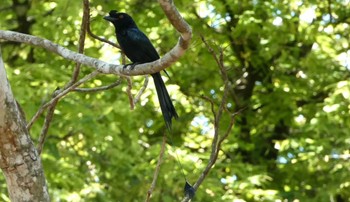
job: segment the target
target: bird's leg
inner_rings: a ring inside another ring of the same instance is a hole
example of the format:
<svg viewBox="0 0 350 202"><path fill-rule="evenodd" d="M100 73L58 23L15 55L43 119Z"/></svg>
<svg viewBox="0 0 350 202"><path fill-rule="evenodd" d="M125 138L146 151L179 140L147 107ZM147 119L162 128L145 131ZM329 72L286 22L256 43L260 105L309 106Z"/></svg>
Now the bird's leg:
<svg viewBox="0 0 350 202"><path fill-rule="evenodd" d="M123 66L123 69L128 68L126 67L131 66L130 70L133 70L134 69L136 65L141 64L138 62L134 62L136 63L127 64Z"/></svg>

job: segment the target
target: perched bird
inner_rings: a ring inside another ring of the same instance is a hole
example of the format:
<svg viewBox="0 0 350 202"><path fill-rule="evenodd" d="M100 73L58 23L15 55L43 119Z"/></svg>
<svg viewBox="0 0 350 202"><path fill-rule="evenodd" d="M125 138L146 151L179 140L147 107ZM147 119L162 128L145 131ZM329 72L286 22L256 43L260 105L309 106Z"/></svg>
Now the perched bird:
<svg viewBox="0 0 350 202"><path fill-rule="evenodd" d="M154 47L148 38L137 26L132 17L125 13L118 12L114 10L109 12L109 16L105 16L104 19L110 22L114 25L116 34L117 40L122 50L128 58L132 61L132 65L143 63L151 62L160 59L159 55ZM178 118L178 114L176 112L171 99L165 85L160 73L158 72L150 75L153 77L159 101L161 109L166 125L169 130L171 129L172 121L173 116L176 120Z"/></svg>

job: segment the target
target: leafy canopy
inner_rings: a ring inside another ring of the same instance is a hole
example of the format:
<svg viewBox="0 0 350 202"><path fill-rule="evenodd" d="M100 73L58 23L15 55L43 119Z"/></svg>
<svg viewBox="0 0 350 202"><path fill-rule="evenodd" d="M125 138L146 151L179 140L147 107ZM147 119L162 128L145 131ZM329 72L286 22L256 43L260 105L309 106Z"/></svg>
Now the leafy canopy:
<svg viewBox="0 0 350 202"><path fill-rule="evenodd" d="M154 201L173 201L182 197L183 181L181 171L176 162L175 149L179 156L189 181L194 182L202 171L209 157L214 119L208 102L202 99L201 94L209 97L216 103L220 103L223 91L223 82L216 63L200 38L202 34L218 55L221 50L232 88L229 95L228 109L232 112L245 108L238 116L232 133L224 143L217 163L197 192L194 201L271 201L284 199L306 201L343 201L350 198L349 149L350 136L348 127L350 123L349 46L350 27L349 2L344 0L324 1L234 1L230 0L192 1L178 0L174 2L195 31L191 48L181 60L167 70L171 78L164 77L181 119L174 123L174 135L172 145L168 147L153 197ZM107 91L95 93L71 93L59 102L44 148L42 158L52 201L143 201L150 185L160 148L164 127L152 81L134 110L130 110L128 98L126 94L127 83L123 81L121 85ZM2 42L1 47L6 63L8 76L16 97L29 120L44 101L48 101L56 88L61 87L70 79L74 64L40 48L9 42ZM1 29L17 31L43 37L73 50L77 50L82 12L82 1L3 0L0 9ZM135 0L121 1L95 1L91 1L91 28L95 34L115 42L114 28L101 18L110 10L115 9L127 12L132 15L140 28L146 33L162 56L176 43L178 36L163 14L157 2ZM121 63L120 52L115 48L88 37L85 44L85 54L113 63ZM88 88L110 84L120 78L113 75L101 75L82 86ZM143 84L144 77L133 77L132 94L136 94ZM39 119L31 130L32 140L37 141L43 119ZM5 182L2 178L0 200L7 200ZM91 68L83 66L81 75L91 72ZM225 117L220 124L225 126L230 122Z"/></svg>

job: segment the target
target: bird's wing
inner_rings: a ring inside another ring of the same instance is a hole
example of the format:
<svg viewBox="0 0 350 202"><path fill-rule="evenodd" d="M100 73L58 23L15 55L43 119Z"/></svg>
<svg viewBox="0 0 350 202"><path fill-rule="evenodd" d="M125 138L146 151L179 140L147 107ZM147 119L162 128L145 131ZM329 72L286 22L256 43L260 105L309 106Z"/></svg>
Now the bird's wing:
<svg viewBox="0 0 350 202"><path fill-rule="evenodd" d="M133 62L137 62L141 63L150 62L159 59L159 56L156 50L146 35L138 29L136 28L130 28L132 29L127 29L124 33L117 36L119 44L120 44L127 57Z"/></svg>

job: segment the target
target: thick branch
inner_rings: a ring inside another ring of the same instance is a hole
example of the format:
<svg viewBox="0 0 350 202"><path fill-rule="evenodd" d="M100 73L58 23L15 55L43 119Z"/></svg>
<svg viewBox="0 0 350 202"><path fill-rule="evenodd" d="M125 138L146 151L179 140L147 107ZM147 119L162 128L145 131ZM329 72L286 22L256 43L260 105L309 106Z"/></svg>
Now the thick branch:
<svg viewBox="0 0 350 202"><path fill-rule="evenodd" d="M40 158L30 138L29 133L25 126L25 119L19 106L16 102L13 96L10 85L6 77L5 67L2 60L2 56L0 51L0 167L5 177L11 201L50 201L47 187Z"/></svg>
<svg viewBox="0 0 350 202"><path fill-rule="evenodd" d="M0 30L0 39L24 43L31 45L38 46L57 54L61 56L66 59L92 67L93 67L102 73L109 74L126 75L130 76L152 74L163 70L168 67L179 59L185 52L188 47L192 35L190 27L185 31L180 26L181 30L180 32L182 36L179 41L174 48L158 60L148 63L136 65L135 68L131 69L131 66L123 69L124 65L120 65L110 64L97 59L80 54L72 51L59 45L52 42L46 39L41 38L29 35L11 31Z"/></svg>
<svg viewBox="0 0 350 202"><path fill-rule="evenodd" d="M177 46L173 48L173 49L179 46L184 49L184 50L188 48L190 41L192 37L192 32L191 28L182 17L181 15L174 4L173 0L158 0L159 3L164 12L171 23L174 27L181 35L181 37L178 42Z"/></svg>

